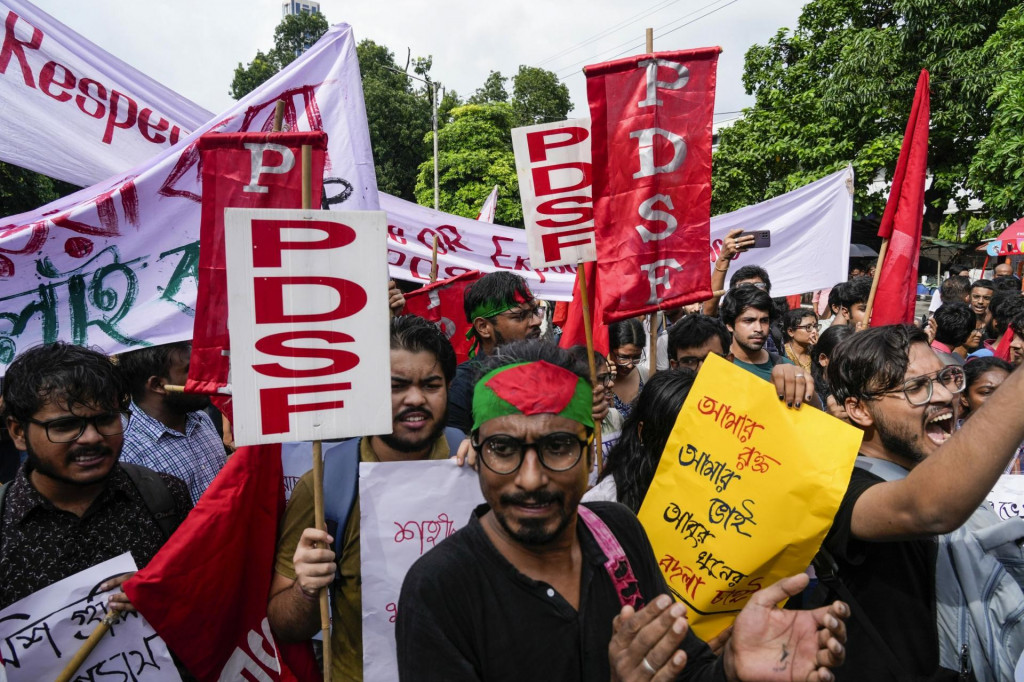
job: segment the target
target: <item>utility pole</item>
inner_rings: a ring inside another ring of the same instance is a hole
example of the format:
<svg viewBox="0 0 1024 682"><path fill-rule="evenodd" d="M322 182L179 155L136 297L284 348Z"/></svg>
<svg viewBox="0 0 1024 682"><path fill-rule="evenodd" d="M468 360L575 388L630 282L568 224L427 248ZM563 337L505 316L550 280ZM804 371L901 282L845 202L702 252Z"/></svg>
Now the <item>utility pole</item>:
<svg viewBox="0 0 1024 682"><path fill-rule="evenodd" d="M436 84L427 77L423 78L409 74L405 71L389 66L383 67L411 78L426 84L431 101L432 117L433 151L434 193L434 209L439 211L439 177L438 154L438 112L437 91Z"/></svg>

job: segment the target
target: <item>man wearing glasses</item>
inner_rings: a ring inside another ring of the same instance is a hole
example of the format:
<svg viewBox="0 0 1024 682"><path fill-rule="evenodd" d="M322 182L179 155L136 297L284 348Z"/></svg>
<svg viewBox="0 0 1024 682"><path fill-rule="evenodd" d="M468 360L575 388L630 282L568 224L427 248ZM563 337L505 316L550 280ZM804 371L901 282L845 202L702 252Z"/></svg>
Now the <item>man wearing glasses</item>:
<svg viewBox="0 0 1024 682"><path fill-rule="evenodd" d="M954 434L954 401L966 384L962 366L944 364L929 346L926 334L914 326L896 325L860 331L838 347L828 367L829 381L852 424L864 431L858 464L823 547L834 561L835 574L852 596L848 663L835 673L838 680L947 679L974 679L957 676L961 661L940 661L939 633L936 624L936 583L937 537L957 530L978 509L1024 438L1024 420L1020 420L1020 406L1024 400L1024 373L1013 372L994 395ZM828 577L819 569L819 580L834 585Z"/></svg>
<svg viewBox="0 0 1024 682"><path fill-rule="evenodd" d="M118 462L123 444L123 418L129 403L128 386L118 368L105 356L93 350L61 342L24 351L8 368L3 389L3 416L15 444L28 457L4 493L0 513L0 609L55 582L129 550L140 569L149 562L172 531L193 507L187 486L176 477L135 466L130 472ZM124 593L118 592L110 596L111 607L118 610L132 609ZM107 581L101 588L110 589L127 579L127 575ZM156 499L163 496L168 508ZM158 520L158 512L168 520Z"/></svg>
<svg viewBox="0 0 1024 682"><path fill-rule="evenodd" d="M397 611L396 633L400 680L426 681L481 680L489 681L552 680L567 682L619 679L641 680L830 679L827 668L842 663L846 606L840 603L812 611L783 611L773 606L807 585L803 574L765 588L738 617L722 658L716 658L704 642L688 631L683 604L673 604L646 536L636 517L615 502L580 505L591 463L592 393L585 366L559 348L545 344L511 344L481 365L474 391L472 435L485 505L478 506L467 525L426 554L407 572Z"/></svg>
<svg viewBox="0 0 1024 682"><path fill-rule="evenodd" d="M467 433L471 425L472 378L481 361L493 353L496 348L513 341L539 339L545 311L523 278L511 272L500 271L485 275L465 290L464 297L464 311L471 328L467 335L473 342L470 352L471 358L459 366L449 389L448 424Z"/></svg>

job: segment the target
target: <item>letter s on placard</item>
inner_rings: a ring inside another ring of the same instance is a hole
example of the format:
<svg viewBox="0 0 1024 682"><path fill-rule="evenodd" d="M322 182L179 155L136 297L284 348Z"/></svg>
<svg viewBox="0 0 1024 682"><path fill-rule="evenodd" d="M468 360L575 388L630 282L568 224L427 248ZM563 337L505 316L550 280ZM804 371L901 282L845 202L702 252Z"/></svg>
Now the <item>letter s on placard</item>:
<svg viewBox="0 0 1024 682"><path fill-rule="evenodd" d="M644 224L637 225L635 228L640 235L644 243L651 241L667 239L675 232L678 226L678 222L672 214L667 211L654 209L657 204L661 204L669 210L674 210L674 205L671 196L662 194L655 194L643 202L638 208L638 212L641 218L649 222L665 222L665 229L659 232L652 231Z"/></svg>
<svg viewBox="0 0 1024 682"><path fill-rule="evenodd" d="M253 365L253 370L266 376L282 378L303 378L334 375L342 373L356 367L360 361L358 355L349 351L328 347L290 346L287 342L300 339L315 339L330 344L346 343L356 341L353 337L345 333L326 330L307 330L305 331L283 332L258 339L255 344L256 350L267 355L281 357L322 359L328 361L327 366L305 369L294 369L288 368L279 363L270 363Z"/></svg>

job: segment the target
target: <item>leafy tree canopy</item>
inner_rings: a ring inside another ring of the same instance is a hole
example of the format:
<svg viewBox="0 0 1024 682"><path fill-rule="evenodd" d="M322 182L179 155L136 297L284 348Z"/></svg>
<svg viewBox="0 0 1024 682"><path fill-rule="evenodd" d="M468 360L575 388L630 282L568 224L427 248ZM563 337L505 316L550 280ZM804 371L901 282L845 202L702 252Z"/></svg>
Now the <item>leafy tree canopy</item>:
<svg viewBox="0 0 1024 682"><path fill-rule="evenodd" d="M480 88L469 98L468 103L475 104L483 104L497 102L507 102L509 95L504 84L509 80L498 71L491 71L485 81L484 85Z"/></svg>
<svg viewBox="0 0 1024 682"><path fill-rule="evenodd" d="M512 103L515 127L518 127L564 120L572 109L568 87L559 81L555 73L540 68L521 65L516 75L512 77L513 88Z"/></svg>
<svg viewBox="0 0 1024 682"><path fill-rule="evenodd" d="M0 162L0 217L14 215L35 209L79 189L73 185L11 164Z"/></svg>
<svg viewBox="0 0 1024 682"><path fill-rule="evenodd" d="M813 0L803 8L796 30L781 29L766 45L754 45L746 54L744 85L756 102L734 126L722 130L713 168L713 212L726 212L784 193L851 164L856 173L855 213L881 215L886 193L868 190L878 180L889 181L894 170L920 70L927 67L931 75L931 127L929 145L929 168L934 178L926 194L926 232L934 235L951 200L963 210L973 195L985 199L983 188L968 181L971 162L994 122L989 102L1001 73L991 54L1007 50L986 45L1007 12L1018 4L1011 0ZM1009 36L1002 42L1020 51L1021 43Z"/></svg>
<svg viewBox="0 0 1024 682"><path fill-rule="evenodd" d="M239 63L235 70L229 93L235 100L240 99L261 85L319 40L327 31L329 27L326 17L320 13L303 13L285 16L275 29L274 36L275 47L267 52L259 51L251 62L247 65Z"/></svg>

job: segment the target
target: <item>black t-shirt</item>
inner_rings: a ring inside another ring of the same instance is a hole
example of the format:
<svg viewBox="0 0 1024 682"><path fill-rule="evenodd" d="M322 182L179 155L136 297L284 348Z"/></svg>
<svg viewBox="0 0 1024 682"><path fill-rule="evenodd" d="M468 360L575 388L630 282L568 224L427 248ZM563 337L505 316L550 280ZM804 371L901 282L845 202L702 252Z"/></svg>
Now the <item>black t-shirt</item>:
<svg viewBox="0 0 1024 682"><path fill-rule="evenodd" d="M847 621L848 636L846 663L834 671L837 680L882 682L888 680L924 680L937 679L939 657L935 607L935 567L937 542L935 538L888 542L869 542L855 538L850 534L853 509L862 492L884 480L864 470L854 468L849 486L824 545L837 561L839 577L856 599L855 612ZM862 610L902 667L907 677L899 677L886 664L886 657L877 650L876 641L861 624L856 609Z"/></svg>
<svg viewBox="0 0 1024 682"><path fill-rule="evenodd" d="M489 541L478 519L489 509L481 504L465 526L417 561L407 574L401 591L396 628L399 675L402 682L421 681L454 682L477 680L492 682L521 682L527 680L556 680L560 682L591 682L610 679L608 652L613 620L622 606L602 563L607 559L582 521L576 525L583 556L578 612L547 584L522 575ZM633 514L617 503L598 502L586 505L603 519L624 549L647 602L668 591L646 535ZM682 644L690 660L680 680L704 681L725 680L721 664L701 640L690 632Z"/></svg>

